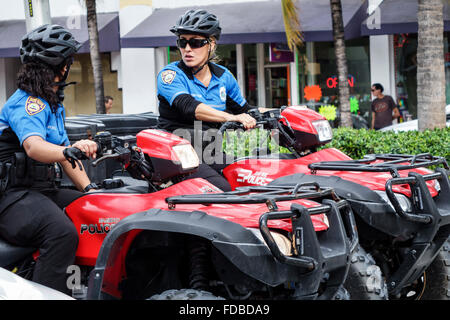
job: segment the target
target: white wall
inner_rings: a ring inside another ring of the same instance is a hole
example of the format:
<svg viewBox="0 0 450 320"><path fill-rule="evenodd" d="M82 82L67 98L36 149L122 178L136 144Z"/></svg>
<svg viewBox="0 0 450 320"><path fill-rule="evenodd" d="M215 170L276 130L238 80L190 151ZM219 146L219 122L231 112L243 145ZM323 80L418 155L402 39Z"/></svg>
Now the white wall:
<svg viewBox="0 0 450 320"><path fill-rule="evenodd" d="M392 35L380 35L378 36L370 36L370 61L371 83L381 83L384 88L384 94L391 95L396 101L395 73L394 56L393 39Z"/></svg>
<svg viewBox="0 0 450 320"><path fill-rule="evenodd" d="M82 10L83 14L87 11L81 4L82 0L49 0L51 16L55 17L62 16L69 16L74 12L79 12L79 10ZM0 7L3 8L0 12L0 20L8 20L25 19L24 0L0 0ZM119 0L97 0L97 12L119 12Z"/></svg>
<svg viewBox="0 0 450 320"><path fill-rule="evenodd" d="M183 0L169 0L171 1L163 0L152 0L152 4L154 8L162 8L160 7L169 8L180 7L201 6L225 3L251 2L262 1L264 0L193 0L189 1Z"/></svg>

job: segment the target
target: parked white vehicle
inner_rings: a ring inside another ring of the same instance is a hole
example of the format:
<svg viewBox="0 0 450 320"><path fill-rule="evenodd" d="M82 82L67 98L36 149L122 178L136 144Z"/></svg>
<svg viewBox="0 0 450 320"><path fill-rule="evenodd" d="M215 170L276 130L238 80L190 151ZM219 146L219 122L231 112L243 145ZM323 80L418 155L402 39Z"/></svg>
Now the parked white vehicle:
<svg viewBox="0 0 450 320"><path fill-rule="evenodd" d="M416 119L414 120L408 121L397 124L394 124L383 128L378 131L387 131L392 130L396 132L403 131L419 130L418 129L418 120ZM446 123L447 127L450 127L450 105L446 105L446 117L447 121Z"/></svg>
<svg viewBox="0 0 450 320"><path fill-rule="evenodd" d="M74 300L73 298L56 290L50 288L25 279L3 268L0 268L0 300Z"/></svg>

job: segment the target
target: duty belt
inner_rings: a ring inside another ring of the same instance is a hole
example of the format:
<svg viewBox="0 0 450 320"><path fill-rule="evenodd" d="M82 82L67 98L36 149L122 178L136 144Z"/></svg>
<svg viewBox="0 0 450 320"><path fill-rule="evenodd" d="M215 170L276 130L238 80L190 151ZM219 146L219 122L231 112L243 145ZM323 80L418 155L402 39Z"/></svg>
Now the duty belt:
<svg viewBox="0 0 450 320"><path fill-rule="evenodd" d="M0 186L2 192L9 188L14 188L23 187L27 188L34 187L38 188L55 187L61 179L61 173L58 166L54 163L50 164L42 163L29 158L24 152L16 152L10 162L1 163L0 176L1 181Z"/></svg>

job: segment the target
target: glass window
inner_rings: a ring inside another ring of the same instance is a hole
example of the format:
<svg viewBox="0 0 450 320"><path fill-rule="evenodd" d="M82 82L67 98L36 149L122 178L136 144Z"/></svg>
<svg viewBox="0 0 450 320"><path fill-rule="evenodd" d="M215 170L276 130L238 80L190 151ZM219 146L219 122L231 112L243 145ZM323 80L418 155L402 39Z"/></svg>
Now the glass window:
<svg viewBox="0 0 450 320"><path fill-rule="evenodd" d="M313 43L307 43L298 49L299 96L301 104L306 104L318 111L323 106L330 106L339 107L338 94L338 85L336 60L333 42L317 42ZM359 114L369 121L370 113L371 94L369 46L369 39L366 37L357 39L346 41L346 49L351 110L354 114Z"/></svg>
<svg viewBox="0 0 450 320"><path fill-rule="evenodd" d="M244 44L243 47L244 53L245 83L245 96L248 103L252 106L257 106L257 63L256 44Z"/></svg>
<svg viewBox="0 0 450 320"><path fill-rule="evenodd" d="M394 54L396 83L397 101L400 110L404 119L410 119L409 113L412 118L417 118L417 44L418 46L417 38L417 34L401 34L399 35L394 35Z"/></svg>
<svg viewBox="0 0 450 320"><path fill-rule="evenodd" d="M286 44L274 43L264 43L265 61L264 60L265 78L266 102L268 107L275 107L275 108L290 104L290 82L289 63L294 61L294 56L290 51Z"/></svg>

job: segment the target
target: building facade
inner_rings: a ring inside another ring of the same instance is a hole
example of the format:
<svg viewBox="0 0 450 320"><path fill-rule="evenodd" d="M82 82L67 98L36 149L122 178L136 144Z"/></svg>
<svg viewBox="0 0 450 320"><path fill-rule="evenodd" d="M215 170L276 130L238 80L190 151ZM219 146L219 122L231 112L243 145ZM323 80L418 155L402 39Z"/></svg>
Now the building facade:
<svg viewBox="0 0 450 320"><path fill-rule="evenodd" d="M307 104L318 109L322 107L337 107L338 88L335 57L331 29L331 16L328 0L298 1L301 27L303 31L305 42L294 54L287 49L281 14L280 0L215 0L200 0L187 2L180 0L110 0L98 2L99 27L105 88L105 95L114 96L113 113L157 112L156 75L168 63L179 59L174 37L168 30L175 22L176 18L188 8L203 7L217 15L222 22L223 32L217 51L221 64L230 69L237 79L243 94L251 105L274 107L285 105ZM400 26L394 26L389 30L383 30L385 12L390 11L391 0L343 0L343 7L352 111L363 116L368 120L370 116L371 84L377 82L382 83L385 88L385 93L391 95L412 117L416 116L416 85L414 56L417 49L417 33L407 32ZM65 103L68 115L95 113L95 101L91 65L88 52L85 10L78 0L49 0L53 23L59 23L72 30L85 42L86 50L76 56L69 79L79 84L67 88ZM20 37L25 33L24 20L24 1L8 2L8 10L0 12L0 38L5 33L12 34L12 22L23 23L22 34L16 34L17 43L7 44L0 39L0 105L15 91L15 75L19 67L18 48ZM447 103L450 103L450 56L449 51L450 31L445 31L445 44Z"/></svg>

